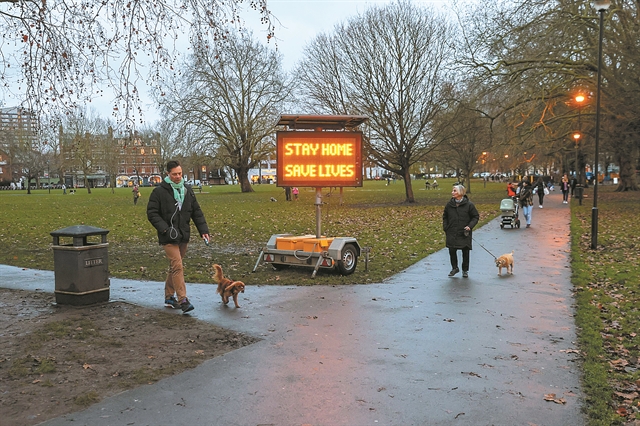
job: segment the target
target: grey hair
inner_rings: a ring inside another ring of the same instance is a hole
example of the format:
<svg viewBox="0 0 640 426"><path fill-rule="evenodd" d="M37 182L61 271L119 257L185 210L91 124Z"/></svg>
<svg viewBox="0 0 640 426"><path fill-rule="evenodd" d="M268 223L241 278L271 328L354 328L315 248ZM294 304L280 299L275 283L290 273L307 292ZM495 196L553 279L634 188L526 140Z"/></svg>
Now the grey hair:
<svg viewBox="0 0 640 426"><path fill-rule="evenodd" d="M462 196L464 196L466 193L466 189L463 185L459 184L460 185L455 185L452 187L456 188L458 193Z"/></svg>

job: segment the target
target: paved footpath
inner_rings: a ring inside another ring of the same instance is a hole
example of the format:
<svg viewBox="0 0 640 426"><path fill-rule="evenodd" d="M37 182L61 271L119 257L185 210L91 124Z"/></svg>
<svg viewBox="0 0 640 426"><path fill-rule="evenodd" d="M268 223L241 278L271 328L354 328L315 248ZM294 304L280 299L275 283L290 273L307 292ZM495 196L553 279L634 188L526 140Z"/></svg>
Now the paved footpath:
<svg viewBox="0 0 640 426"><path fill-rule="evenodd" d="M579 359L571 350L576 348L569 260L569 206L562 203L560 194L547 195L544 209L534 208L531 229L500 229L498 218L475 232L469 279L446 277L450 269L447 250L437 252L381 284L348 286L284 287L250 285L240 299L242 309L222 307L213 286L189 284L189 293L199 319L264 339L259 342L207 361L196 368L173 377L111 397L80 412L50 420L45 425L237 425L241 426L330 425L538 425L583 425ZM162 309L163 283L111 279L111 300L124 300L147 307ZM0 266L0 285L9 288L54 291L54 272ZM492 257L477 244L481 244L496 256L514 250L515 275L499 277ZM546 394L567 400L565 405L544 400Z"/></svg>

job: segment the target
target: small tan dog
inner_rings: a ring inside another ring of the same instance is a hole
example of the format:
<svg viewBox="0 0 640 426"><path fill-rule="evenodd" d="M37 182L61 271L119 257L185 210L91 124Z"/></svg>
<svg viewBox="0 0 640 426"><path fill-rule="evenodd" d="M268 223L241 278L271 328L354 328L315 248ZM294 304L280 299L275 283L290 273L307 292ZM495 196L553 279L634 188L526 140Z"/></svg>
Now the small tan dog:
<svg viewBox="0 0 640 426"><path fill-rule="evenodd" d="M245 285L242 281L233 281L224 277L222 269L220 265L214 263L213 267L214 271L214 280L218 285L216 293L221 295L222 301L227 306L230 297L232 297L236 308L240 308L238 301L238 293L244 293Z"/></svg>
<svg viewBox="0 0 640 426"><path fill-rule="evenodd" d="M505 267L508 274L513 274L513 268L514 264L513 251L511 253L500 255L495 261L496 265L499 269L498 275L501 276L502 274L502 268Z"/></svg>

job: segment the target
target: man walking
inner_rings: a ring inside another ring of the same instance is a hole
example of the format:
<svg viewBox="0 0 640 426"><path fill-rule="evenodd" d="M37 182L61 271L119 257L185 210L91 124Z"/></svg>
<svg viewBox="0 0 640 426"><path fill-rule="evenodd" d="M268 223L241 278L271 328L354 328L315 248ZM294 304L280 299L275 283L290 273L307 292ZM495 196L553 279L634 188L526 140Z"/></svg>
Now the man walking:
<svg viewBox="0 0 640 426"><path fill-rule="evenodd" d="M192 219L201 236L208 245L210 239L208 227L203 213L191 187L184 184L181 165L178 161L173 160L168 162L166 167L168 175L152 192L149 198L147 209L148 220L157 230L159 244L163 246L166 255L170 263L170 267L165 284L165 306L173 308L180 307L184 314L194 309L187 297L182 260L186 253L190 235L190 223Z"/></svg>

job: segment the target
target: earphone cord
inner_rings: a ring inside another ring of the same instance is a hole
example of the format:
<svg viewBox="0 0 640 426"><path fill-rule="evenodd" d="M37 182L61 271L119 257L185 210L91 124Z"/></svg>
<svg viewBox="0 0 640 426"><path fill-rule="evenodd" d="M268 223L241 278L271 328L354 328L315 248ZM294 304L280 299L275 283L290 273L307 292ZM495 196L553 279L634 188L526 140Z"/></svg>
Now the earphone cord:
<svg viewBox="0 0 640 426"><path fill-rule="evenodd" d="M170 239L177 239L178 237L178 230L174 227L173 222L173 220L175 216L179 209L178 203L176 203L176 208L174 212L171 217L170 222L169 235Z"/></svg>

